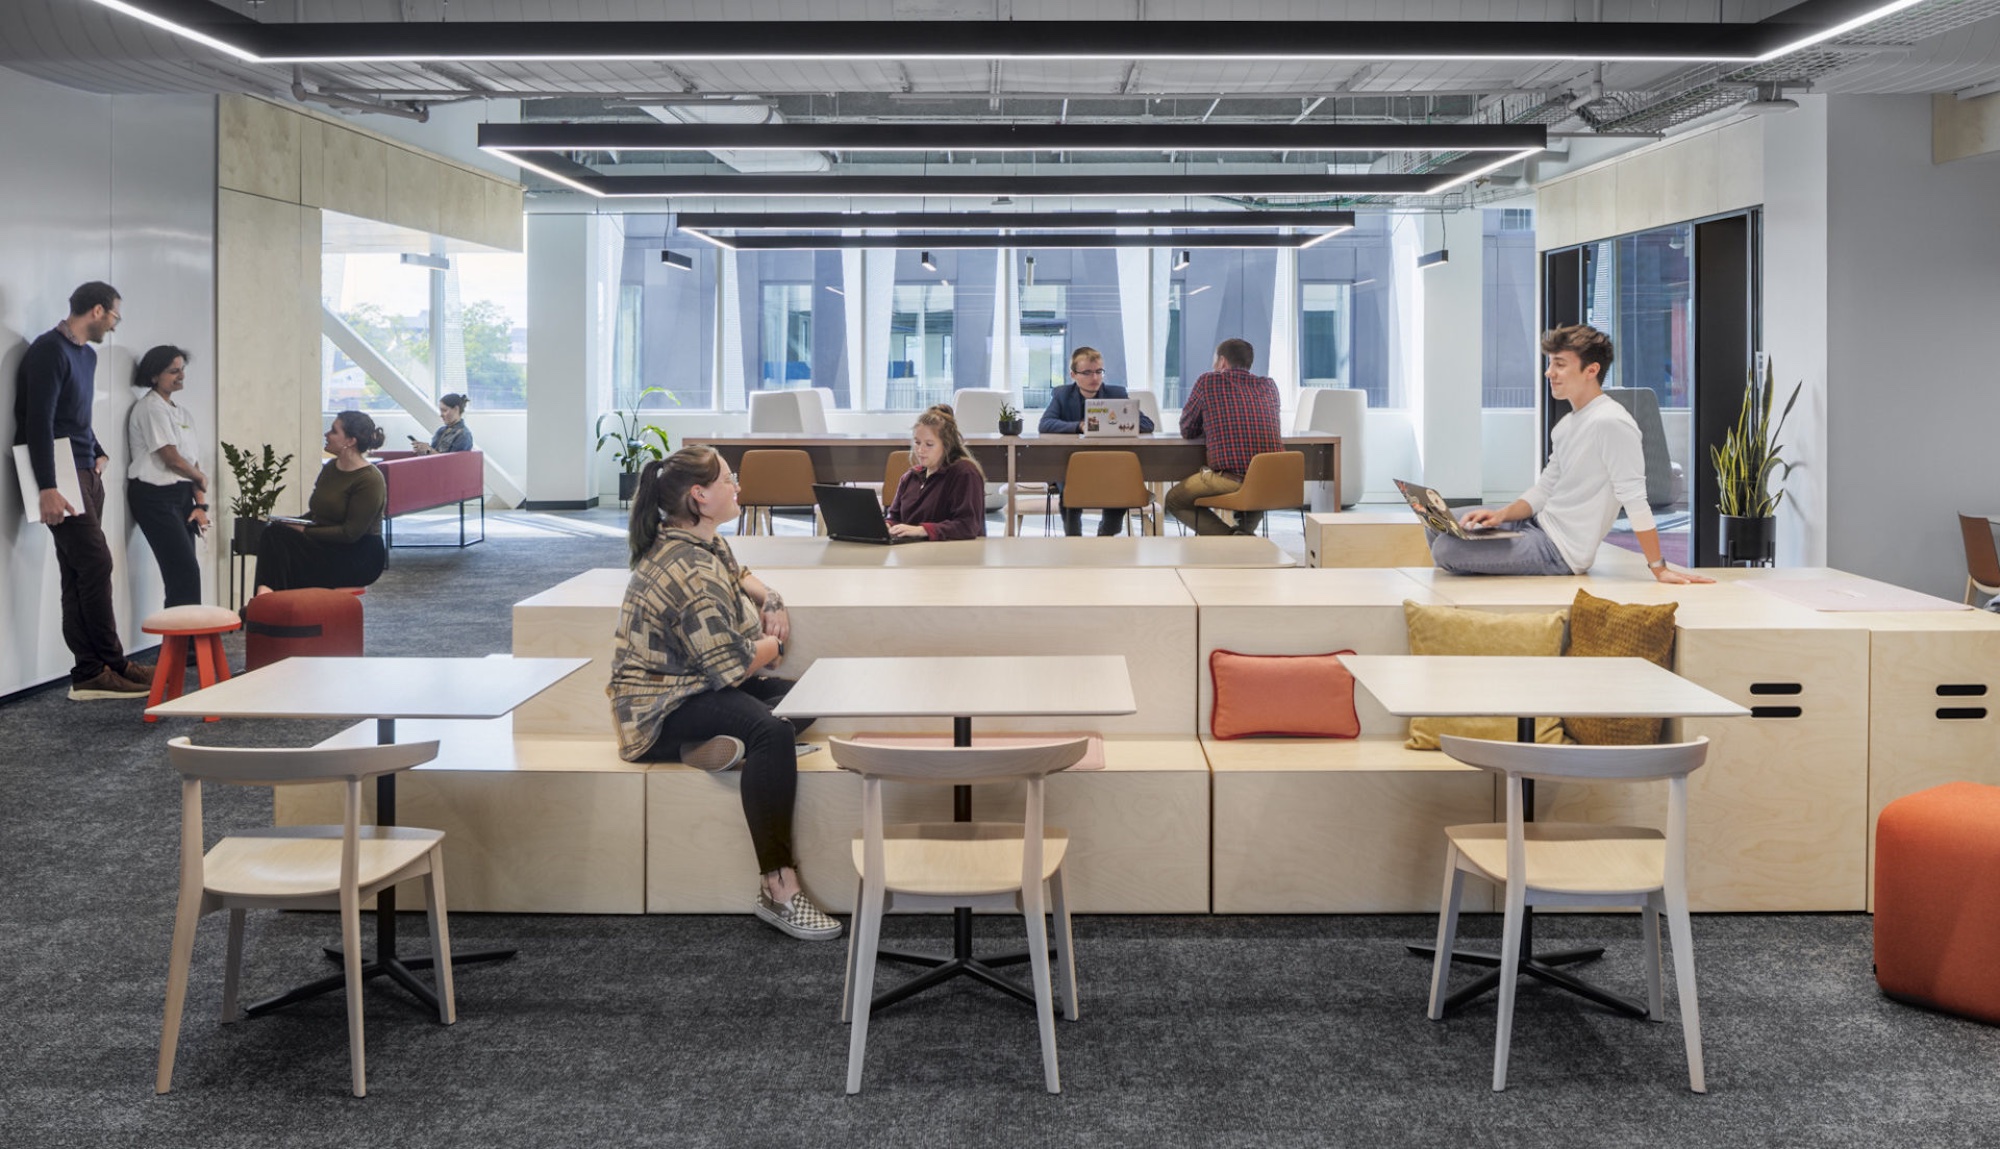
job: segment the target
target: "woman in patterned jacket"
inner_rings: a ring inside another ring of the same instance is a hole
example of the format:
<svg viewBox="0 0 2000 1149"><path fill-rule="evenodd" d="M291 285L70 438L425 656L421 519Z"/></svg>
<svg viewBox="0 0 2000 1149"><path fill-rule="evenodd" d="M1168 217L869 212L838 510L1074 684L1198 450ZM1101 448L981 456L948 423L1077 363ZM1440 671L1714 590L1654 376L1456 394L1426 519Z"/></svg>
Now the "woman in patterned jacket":
<svg viewBox="0 0 2000 1149"><path fill-rule="evenodd" d="M839 938L842 926L811 901L800 885L791 839L797 779L795 738L800 728L771 712L793 683L764 673L780 664L790 631L782 597L738 564L717 527L738 515L736 479L722 457L709 447L687 447L643 469L632 506L629 536L632 572L620 611L609 694L625 761L675 761L711 772L741 767L741 798L762 874L753 912L775 928L805 941Z"/></svg>

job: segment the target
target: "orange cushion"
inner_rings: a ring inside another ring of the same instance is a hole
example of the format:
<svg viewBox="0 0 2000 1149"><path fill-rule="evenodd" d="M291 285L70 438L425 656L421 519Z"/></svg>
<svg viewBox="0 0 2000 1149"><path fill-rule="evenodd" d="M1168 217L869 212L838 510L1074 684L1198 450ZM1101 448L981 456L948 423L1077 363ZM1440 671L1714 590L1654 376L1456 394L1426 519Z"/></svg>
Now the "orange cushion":
<svg viewBox="0 0 2000 1149"><path fill-rule="evenodd" d="M1361 734L1354 700L1354 678L1336 655L1355 653L1351 650L1321 655L1293 656L1262 656L1215 650L1209 661L1213 681L1212 734L1221 739L1266 735L1354 739Z"/></svg>
<svg viewBox="0 0 2000 1149"><path fill-rule="evenodd" d="M1876 845L1874 945L1878 985L1891 996L2000 1025L2000 977L1995 974L1995 955L2000 953L2000 787L1956 781L1890 802L1878 817Z"/></svg>

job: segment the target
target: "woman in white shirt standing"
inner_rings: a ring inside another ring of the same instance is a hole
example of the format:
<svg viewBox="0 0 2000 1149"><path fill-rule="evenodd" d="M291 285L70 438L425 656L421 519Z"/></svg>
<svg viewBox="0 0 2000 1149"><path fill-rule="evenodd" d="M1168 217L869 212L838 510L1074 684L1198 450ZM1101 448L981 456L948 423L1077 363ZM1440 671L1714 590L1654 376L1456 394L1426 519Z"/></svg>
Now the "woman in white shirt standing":
<svg viewBox="0 0 2000 1149"><path fill-rule="evenodd" d="M134 385L145 389L128 414L128 506L162 569L166 607L201 603L200 573L195 540L208 528L207 478L198 463L199 448L191 417L172 397L184 387L189 352L166 344L151 348L142 356L135 371Z"/></svg>

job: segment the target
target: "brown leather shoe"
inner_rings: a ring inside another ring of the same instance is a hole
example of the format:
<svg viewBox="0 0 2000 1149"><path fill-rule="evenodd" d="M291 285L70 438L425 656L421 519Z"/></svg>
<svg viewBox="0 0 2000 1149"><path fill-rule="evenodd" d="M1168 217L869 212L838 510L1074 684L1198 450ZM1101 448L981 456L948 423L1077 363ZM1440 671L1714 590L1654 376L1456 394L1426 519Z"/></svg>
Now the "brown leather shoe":
<svg viewBox="0 0 2000 1149"><path fill-rule="evenodd" d="M128 660L121 671L122 676L133 682L145 686L149 691L153 681L156 665L143 663L133 660Z"/></svg>
<svg viewBox="0 0 2000 1149"><path fill-rule="evenodd" d="M73 681L68 694L69 700L144 699L149 695L150 685L135 683L118 672L107 667L89 681L78 683Z"/></svg>

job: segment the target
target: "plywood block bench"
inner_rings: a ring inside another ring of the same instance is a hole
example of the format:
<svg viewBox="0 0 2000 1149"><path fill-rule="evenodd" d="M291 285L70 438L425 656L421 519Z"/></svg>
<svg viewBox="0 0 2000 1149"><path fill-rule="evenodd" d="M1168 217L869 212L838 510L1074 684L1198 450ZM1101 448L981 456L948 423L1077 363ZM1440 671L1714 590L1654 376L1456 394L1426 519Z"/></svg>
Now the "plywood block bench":
<svg viewBox="0 0 2000 1149"><path fill-rule="evenodd" d="M401 823L444 831L450 905L455 912L641 913L645 905L645 766L620 761L613 742L516 739L510 718L487 721L404 720L397 724L398 741L440 740L437 759L398 776L397 807ZM338 786L297 786L277 790L277 825L337 823L341 815ZM321 745L372 745L376 724L363 722L335 736ZM399 907L422 906L419 882L400 887ZM371 819L374 787L363 788Z"/></svg>
<svg viewBox="0 0 2000 1149"><path fill-rule="evenodd" d="M1065 869L1075 913L1205 913L1209 908L1208 769L1194 738L1109 738L1102 742L1106 768L1050 777L1045 797L1048 822L1069 831L1071 844ZM756 891L757 865L740 806L740 774L708 774L677 765L659 765L647 774L647 910L654 913L748 913ZM836 768L825 749L801 757L794 837L802 880L815 899L832 912L851 913L857 881L850 844L860 825L860 780ZM950 787L892 786L885 793L886 817L891 821L951 820ZM973 815L1005 810L1018 817L1019 795L999 786L974 788Z"/></svg>
<svg viewBox="0 0 2000 1149"><path fill-rule="evenodd" d="M1119 654L1125 656L1140 713L1094 720L1090 728L1118 736L1171 735L1193 738L1195 607L1173 569L889 569L813 568L773 572L769 583L785 595L794 630L780 674L796 678L817 658L826 656ZM591 572L516 604L514 654L588 656L594 663L517 711L518 729L542 736L612 738L606 689L623 579ZM982 720L976 729L991 732L1075 729L1076 720L1019 717ZM825 733L932 729L921 720L875 719L825 725Z"/></svg>
<svg viewBox="0 0 2000 1149"><path fill-rule="evenodd" d="M1410 510L1382 511L1313 512L1306 515L1305 544L1308 565L1316 567L1355 568L1427 567L1433 562L1424 526Z"/></svg>
<svg viewBox="0 0 2000 1149"><path fill-rule="evenodd" d="M1492 777L1435 753L1404 750L1407 722L1388 713L1365 691L1357 691L1356 708L1364 735L1359 740L1259 738L1224 741L1207 736L1214 695L1207 657L1217 649L1247 654L1317 654L1346 649L1367 654L1408 653L1403 600L1436 601L1419 583L1392 569L1305 569L1288 571L1182 571L1199 611L1198 695L1205 752L1214 778L1213 909L1219 913L1320 912L1417 912L1437 909L1444 826L1494 818Z"/></svg>

